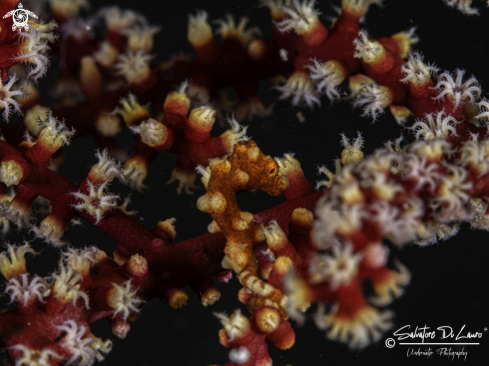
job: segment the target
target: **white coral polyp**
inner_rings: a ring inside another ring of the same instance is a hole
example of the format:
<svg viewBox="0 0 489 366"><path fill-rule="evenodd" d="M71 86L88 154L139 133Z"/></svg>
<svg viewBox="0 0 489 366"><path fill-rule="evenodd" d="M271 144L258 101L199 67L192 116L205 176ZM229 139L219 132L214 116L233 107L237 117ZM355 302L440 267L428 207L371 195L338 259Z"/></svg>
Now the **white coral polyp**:
<svg viewBox="0 0 489 366"><path fill-rule="evenodd" d="M383 56L385 51L383 46L379 42L375 41L370 41L368 38L368 33L364 30L360 30L358 35L359 37L354 40L355 49L354 58L362 58L363 61L367 63L372 63L377 61Z"/></svg>
<svg viewBox="0 0 489 366"><path fill-rule="evenodd" d="M64 17L68 19L72 18L78 14L81 8L89 8L90 6L87 0L50 0L50 5L53 12L60 14Z"/></svg>
<svg viewBox="0 0 489 366"><path fill-rule="evenodd" d="M64 246L66 243L60 240L64 233L65 229L64 222L53 215L48 215L41 223L39 228L34 225L31 230L37 235L35 236L43 240L47 243L51 244L57 247Z"/></svg>
<svg viewBox="0 0 489 366"><path fill-rule="evenodd" d="M47 117L44 121L39 118L39 124L44 127L39 136L38 141L42 143L46 146L51 149L56 150L65 145L69 145L71 139L75 134L76 132L73 127L69 130L63 121L59 121L56 117L53 117L52 112L48 111Z"/></svg>
<svg viewBox="0 0 489 366"><path fill-rule="evenodd" d="M16 359L15 366L49 366L53 364L53 360L59 363L64 358L58 354L54 351L48 348L40 350L32 349L20 344L11 347L12 350L22 352L22 356Z"/></svg>
<svg viewBox="0 0 489 366"><path fill-rule="evenodd" d="M108 68L114 65L117 61L119 55L119 51L107 41L101 42L97 51L93 53L94 59L101 65Z"/></svg>
<svg viewBox="0 0 489 366"><path fill-rule="evenodd" d="M105 19L106 26L110 29L116 31L122 31L131 27L136 24L140 23L144 23L146 20L139 14L131 10L123 10L116 6L103 8L99 11L99 15Z"/></svg>
<svg viewBox="0 0 489 366"><path fill-rule="evenodd" d="M82 42L88 38L93 30L92 28L95 24L95 19L88 19L74 18L69 20L61 26L60 30L65 38L73 38L80 42Z"/></svg>
<svg viewBox="0 0 489 366"><path fill-rule="evenodd" d="M437 194L433 200L432 205L434 209L439 209L440 211L435 215L440 222L447 222L455 220L467 220L472 217L465 207L470 201L470 196L468 192L473 188L472 181L467 178L468 174L467 170L457 166L442 162L446 169L446 174L441 176L441 182L437 189Z"/></svg>
<svg viewBox="0 0 489 366"><path fill-rule="evenodd" d="M444 98L446 96L451 99L455 109L462 104L467 103L476 104L482 93L480 85L475 77L473 76L464 82L463 81L465 70L455 69L455 77L450 73L446 71L438 76L438 82L435 87L440 94L434 98L436 100Z"/></svg>
<svg viewBox="0 0 489 366"><path fill-rule="evenodd" d="M256 35L260 35L261 34L260 30L256 27L246 29L246 25L248 22L248 18L244 17L241 18L237 26L234 19L231 15L226 15L226 20L222 20L220 19L215 22L220 25L220 26L217 32L220 33L223 39L229 38L233 38L239 40L242 45L247 45L252 38Z"/></svg>
<svg viewBox="0 0 489 366"><path fill-rule="evenodd" d="M108 157L108 151L106 148L101 151L99 149L95 155L98 160L98 163L92 167L90 174L94 175L102 181L112 181L114 178L119 177L122 179L122 173L120 163L116 159Z"/></svg>
<svg viewBox="0 0 489 366"><path fill-rule="evenodd" d="M18 185L23 177L23 170L21 166L17 162L13 160L3 161L0 165L0 181L8 187L14 185Z"/></svg>
<svg viewBox="0 0 489 366"><path fill-rule="evenodd" d="M301 166L299 161L298 160L294 158L294 153L288 153L284 154L283 158L276 158L274 159L277 163L279 167L279 174L282 175L288 175L292 174L301 170Z"/></svg>
<svg viewBox="0 0 489 366"><path fill-rule="evenodd" d="M405 162L404 166L405 172L404 177L411 180L416 181L415 190L419 190L426 186L429 186L429 191L432 192L435 190L437 183L441 177L438 171L438 165L433 163L429 164L425 156L418 156L414 154L409 154Z"/></svg>
<svg viewBox="0 0 489 366"><path fill-rule="evenodd" d="M225 140L227 151L231 152L234 146L239 142L244 141L248 141L249 137L246 134L248 126L241 126L236 120L232 119L227 120L231 128L225 131L220 137Z"/></svg>
<svg viewBox="0 0 489 366"><path fill-rule="evenodd" d="M194 16L190 14L189 17L187 36L190 43L196 46L203 44L207 41L213 38L212 29L208 22L207 13L204 11L200 11Z"/></svg>
<svg viewBox="0 0 489 366"><path fill-rule="evenodd" d="M280 99L285 99L292 98L292 104L295 106L299 106L305 104L312 109L315 104L320 105L320 101L311 79L308 74L302 73L295 73L291 76L290 76L285 85L276 87L281 93Z"/></svg>
<svg viewBox="0 0 489 366"><path fill-rule="evenodd" d="M286 242L288 240L285 234L281 228L275 220L272 220L268 226L261 225L262 231L265 235L267 243L271 248L276 247L276 246Z"/></svg>
<svg viewBox="0 0 489 366"><path fill-rule="evenodd" d="M32 227L31 220L31 208L18 203L14 201L8 202L10 201L5 200L0 203L0 215L6 218L10 221L16 224L19 228L26 227Z"/></svg>
<svg viewBox="0 0 489 366"><path fill-rule="evenodd" d="M65 334L61 340L61 345L66 352L70 354L70 358L66 361L66 365L76 364L80 366L92 365L96 357L96 352L92 346L94 340L89 330L85 326L77 324L74 320L66 320L63 324L57 327L57 329Z"/></svg>
<svg viewBox="0 0 489 366"><path fill-rule="evenodd" d="M309 76L316 86L317 91L321 93L325 93L331 101L332 101L341 97L337 88L344 80L345 76L342 68L337 61L333 61L321 62L315 59L312 59L313 64L307 66L309 70Z"/></svg>
<svg viewBox="0 0 489 366"><path fill-rule="evenodd" d="M147 188L143 183L148 173L148 168L146 164L140 159L131 159L126 162L123 172L123 175L127 184L132 188L140 191Z"/></svg>
<svg viewBox="0 0 489 366"><path fill-rule="evenodd" d="M209 166L205 167L201 166L203 165L198 165L195 169L198 174L202 175L202 176L201 180L204 185L204 186L207 190L207 186L211 175L211 171Z"/></svg>
<svg viewBox="0 0 489 366"><path fill-rule="evenodd" d="M31 301L37 298L38 302L44 302L43 298L46 292L47 287L43 279L39 276L35 276L29 281L29 274L25 273L20 275L20 280L15 277L11 279L7 284L5 291L7 293L10 295L11 302L16 301L23 304L25 306Z"/></svg>
<svg viewBox="0 0 489 366"><path fill-rule="evenodd" d="M384 201L380 202L377 202L370 206L372 213L371 219L378 224L383 235L391 240L394 244L401 245L408 243L415 239L416 239L416 230L420 224L424 211L421 203L417 200L413 200L403 205L402 209L400 209L390 203Z"/></svg>
<svg viewBox="0 0 489 366"><path fill-rule="evenodd" d="M349 344L350 349L362 349L371 343L377 341L382 337L383 333L393 326L391 320L394 314L390 311L381 312L371 307L366 307L351 315L351 318L346 319L342 317L336 317L336 311L327 315L319 314L315 317L316 323L319 328L329 330L326 334L329 339L340 341Z"/></svg>
<svg viewBox="0 0 489 366"><path fill-rule="evenodd" d="M105 213L117 207L117 203L118 195L106 194L105 190L110 182L107 181L96 187L92 182L88 181L89 189L89 194L87 195L80 192L73 193L74 197L82 201L72 206L78 210L85 210L92 216L96 218L95 224L98 224L103 217Z"/></svg>
<svg viewBox="0 0 489 366"><path fill-rule="evenodd" d="M122 178L121 164L114 158L109 158L107 147L101 151L98 149L95 155L99 162L93 166L91 170L91 174L95 174L101 180L110 182L117 177Z"/></svg>
<svg viewBox="0 0 489 366"><path fill-rule="evenodd" d="M50 50L48 43L57 39L51 31L58 26L54 23L48 23L47 25L39 27L35 26L29 27L28 32L20 32L19 35L23 43L21 49L20 54L14 58L16 61L30 64L27 68L27 79L31 78L36 82L41 77L45 75L50 65L50 62L48 53ZM44 29L47 33L43 33Z"/></svg>
<svg viewBox="0 0 489 366"><path fill-rule="evenodd" d="M118 59L118 63L114 67L119 75L123 76L129 84L141 82L147 77L150 72L150 67L149 62L154 56L146 54L143 50L139 50L135 52L129 51L125 54L120 55Z"/></svg>
<svg viewBox="0 0 489 366"><path fill-rule="evenodd" d="M448 115L443 111L441 111L436 114L435 118L432 113L425 116L426 122L422 120L417 120L411 128L415 132L417 140L424 139L424 140L443 139L447 139L451 135L458 136L456 130L456 125L460 123L460 122L450 115Z"/></svg>
<svg viewBox="0 0 489 366"><path fill-rule="evenodd" d="M349 205L341 205L338 209L333 203L322 200L317 206L316 213L316 219L314 223L314 229L313 233L314 239L322 248L327 248L337 243L336 235L346 235L354 232L362 227L362 223L367 214L363 209L363 205L359 204Z"/></svg>
<svg viewBox="0 0 489 366"><path fill-rule="evenodd" d="M354 106L363 108L363 112L362 116L365 117L370 116L375 122L379 116L384 113L384 109L390 105L392 101L391 93L389 88L375 84L363 84L363 86L357 94L356 98L354 102Z"/></svg>
<svg viewBox="0 0 489 366"><path fill-rule="evenodd" d="M471 7L472 1L473 0L444 0L445 3L449 6L455 8L461 12L466 15L479 15L479 11L476 9Z"/></svg>
<svg viewBox="0 0 489 366"><path fill-rule="evenodd" d="M128 42L128 47L131 51L136 52L140 50L147 53L151 51L154 43L153 39L155 34L159 32L162 28L155 26L150 26L147 24L140 25L136 25L121 32L128 37L127 44Z"/></svg>
<svg viewBox="0 0 489 366"><path fill-rule="evenodd" d="M363 255L360 253L353 254L353 246L348 244L341 247L337 245L332 247L332 256L319 254L314 258L310 268L310 273L315 282L329 281L333 290L341 286L347 286L358 273L358 265Z"/></svg>
<svg viewBox="0 0 489 366"><path fill-rule="evenodd" d="M130 128L133 133L137 134L139 133L142 141L146 144L150 146L154 146L159 145L163 142L166 136L165 130L163 124L153 119L149 119L136 126L131 126Z"/></svg>
<svg viewBox="0 0 489 366"><path fill-rule="evenodd" d="M479 176L487 174L489 171L489 141L487 140L481 142L477 141L466 141L460 150L461 154L459 162L462 166L469 166L472 170L477 172Z"/></svg>
<svg viewBox="0 0 489 366"><path fill-rule="evenodd" d="M290 7L291 3L291 0L260 0L260 6L269 8L272 16L275 19L282 18L284 15L284 7Z"/></svg>
<svg viewBox="0 0 489 366"><path fill-rule="evenodd" d="M28 253L37 254L32 248L28 242L25 242L25 244L21 246L7 244L7 250L0 253L0 272L8 279L19 273L26 273L26 264L25 255Z"/></svg>
<svg viewBox="0 0 489 366"><path fill-rule="evenodd" d="M475 118L481 122L488 124L489 120L489 102L488 100L484 98L477 104L479 108L479 112L480 112L477 116L473 117Z"/></svg>
<svg viewBox="0 0 489 366"><path fill-rule="evenodd" d="M341 154L342 157L341 160L344 165L351 163L356 163L364 159L364 154L361 149L362 149L364 144L364 140L360 132L358 130L357 134L357 138L351 142L349 138L347 138L345 134L341 134L341 139L342 137L341 143L344 148Z"/></svg>
<svg viewBox="0 0 489 366"><path fill-rule="evenodd" d="M88 271L91 264L95 262L97 253L97 248L93 247L86 247L83 249L77 249L72 247L68 247L67 250L62 253L67 264L70 267L77 272L81 272Z"/></svg>
<svg viewBox="0 0 489 366"><path fill-rule="evenodd" d="M223 326L226 333L231 341L235 340L237 338L241 337L246 331L249 327L249 322L247 318L241 314L240 308L238 309L229 317L222 313L214 313L215 316L219 318Z"/></svg>
<svg viewBox="0 0 489 366"><path fill-rule="evenodd" d="M320 13L314 8L315 0L292 0L292 6L283 6L282 11L285 16L281 21L275 23L278 30L282 32L286 32L293 30L300 35L311 32L318 24L318 17Z"/></svg>
<svg viewBox="0 0 489 366"><path fill-rule="evenodd" d="M9 79L7 83L4 84L0 78L0 109L3 108L3 116L6 122L9 122L9 119L13 111L23 116L24 114L21 109L21 104L14 99L15 96L25 97L26 95L25 91L21 89L17 90L11 90L12 86L18 80L18 76L14 73Z"/></svg>
<svg viewBox="0 0 489 366"><path fill-rule="evenodd" d="M374 4L379 5L377 6L382 6L382 1L384 0L342 0L342 9L346 9L350 12L355 13L353 14L363 15L367 12L369 7Z"/></svg>
<svg viewBox="0 0 489 366"><path fill-rule="evenodd" d="M426 64L423 61L423 56L420 52L416 51L408 53L408 61L402 66L401 71L407 76L400 81L404 82L409 82L416 85L422 85L428 82L431 78L432 74L435 75L440 71L435 65L430 63Z"/></svg>
<svg viewBox="0 0 489 366"><path fill-rule="evenodd" d="M130 313L137 313L141 310L137 308L143 301L140 298L136 296L138 290L132 290L131 286L131 282L130 280L121 285L113 284L113 289L111 292L109 303L114 310L113 317L121 313L124 321L128 318Z"/></svg>
<svg viewBox="0 0 489 366"><path fill-rule="evenodd" d="M53 290L54 296L63 300L67 302L72 301L73 305L76 306L76 303L80 298L84 300L86 308L89 308L89 299L87 294L80 289L80 282L82 278L81 274L73 271L72 267L65 267L61 261L59 265L60 269L59 273L52 274L52 278L55 280Z"/></svg>
<svg viewBox="0 0 489 366"><path fill-rule="evenodd" d="M193 194L192 189L197 189L200 187L193 185L196 177L196 173L192 172L183 171L175 167L172 172L171 178L167 182L167 184L171 184L178 181L177 194L181 194L182 190L184 190L186 194Z"/></svg>

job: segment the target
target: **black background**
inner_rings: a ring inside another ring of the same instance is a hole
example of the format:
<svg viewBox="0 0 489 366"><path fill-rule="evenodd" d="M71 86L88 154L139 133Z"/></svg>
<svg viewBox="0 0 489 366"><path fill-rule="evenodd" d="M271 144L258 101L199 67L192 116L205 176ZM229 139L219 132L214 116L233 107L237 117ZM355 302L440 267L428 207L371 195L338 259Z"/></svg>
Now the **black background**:
<svg viewBox="0 0 489 366"><path fill-rule="evenodd" d="M390 307L396 312L395 329L404 325L437 327L447 325L457 330L464 324L467 331L484 333L480 346L469 346L466 364L481 364L489 359L489 333L483 329L489 327L487 283L489 276L487 262L489 234L471 230L465 225L455 238L427 247L407 246L401 250L392 247L392 255L398 257L412 272L412 281L403 296ZM108 322L103 320L92 325L92 331L97 337L114 339L114 348L105 361L105 365L122 365L141 366L172 365L191 366L228 363L228 350L220 345L218 339L219 322L213 315L214 311L232 312L237 306L246 311L237 299L238 283L234 278L228 285L217 284L223 296L219 302L208 308L201 306L196 294L186 288L190 298L188 306L181 310L174 310L156 300L146 303L139 318L125 340L119 340L110 334ZM332 106L324 97L322 107L311 111L291 107L289 102L277 102L273 117L249 123L248 135L254 139L265 154L276 156L295 151L309 180L316 182L316 166L326 164L331 170L333 159L341 154L340 132L352 137L360 130L365 138L365 154L370 153L384 142L409 132L397 125L388 112L373 125L346 101ZM488 62L489 50L488 35L489 10L484 8L485 2L476 0L474 5L484 9L479 17L469 17L445 6L441 0L387 0L383 8L371 7L364 26L372 37L388 36L415 26L421 42L414 47L425 55L425 60L434 62L443 70L466 69L468 75L474 74L482 84L485 97L489 79ZM250 25L258 25L266 36L270 34L271 19L267 9L258 7L255 1L180 1L92 1L93 12L104 5L118 5L123 8L131 8L145 15L151 23L161 25L163 30L154 38L157 60L162 61L179 52L192 54L192 49L186 39L188 14L205 9L212 21L228 14L250 17ZM195 208L196 199L205 192L202 186L193 196L176 194L176 185L165 185L175 164L176 156L162 152L151 168L147 183L151 189L146 193L133 192L131 207L140 211L136 216L147 228L153 228L158 221L176 217L177 242L204 234L211 217ZM377 344L359 352L351 352L346 345L326 340L310 318L302 328L296 327L296 345L288 351L270 350L275 365L309 366L374 362L379 363L429 363L452 360L435 354L428 358L406 356L407 347L398 345L389 350L384 343L390 332ZM68 158L59 172L78 184L82 182L95 160L94 154L96 146L91 137L75 138L66 150ZM95 245L110 254L114 248L114 241L98 229L87 224L68 229L64 238L77 247ZM56 269L59 253L36 239L32 244L37 251L42 250L40 257L27 259L29 272L46 275ZM243 210L257 212L284 201L284 197L272 198L259 192L240 195ZM260 91L262 99L269 103L275 101L278 95L265 80ZM330 4L339 5L339 1L319 1L317 7L322 13L322 19L334 14ZM131 154L134 140L126 130L119 138ZM13 242L33 237L25 231L19 234L11 233L5 238ZM120 184L114 184L110 189L124 197L131 191ZM307 120L300 124L296 114L300 109ZM57 75L53 70L47 78L53 78ZM217 128L215 134L223 132Z"/></svg>

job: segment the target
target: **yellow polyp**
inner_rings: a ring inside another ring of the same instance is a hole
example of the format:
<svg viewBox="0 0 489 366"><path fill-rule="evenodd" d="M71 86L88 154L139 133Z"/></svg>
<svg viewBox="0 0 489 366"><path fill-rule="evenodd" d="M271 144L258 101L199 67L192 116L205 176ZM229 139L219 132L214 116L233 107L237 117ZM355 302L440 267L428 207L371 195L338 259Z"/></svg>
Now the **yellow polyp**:
<svg viewBox="0 0 489 366"><path fill-rule="evenodd" d="M188 297L188 296L183 290L177 289L169 296L168 301L169 306L174 309L180 309L184 306L187 305Z"/></svg>
<svg viewBox="0 0 489 366"><path fill-rule="evenodd" d="M82 89L86 95L90 98L95 98L100 97L104 90L103 79L102 75L96 63L94 58L91 56L86 56L81 59L80 64L80 82Z"/></svg>
<svg viewBox="0 0 489 366"><path fill-rule="evenodd" d="M373 84L374 80L365 75L361 74L356 74L358 75L351 76L349 79L349 87L352 94L353 95L355 95L363 88L363 84Z"/></svg>
<svg viewBox="0 0 489 366"><path fill-rule="evenodd" d="M138 189L144 188L143 183L148 174L148 165L145 160L138 156L134 156L127 160L124 167L123 175L129 180L131 185Z"/></svg>
<svg viewBox="0 0 489 366"><path fill-rule="evenodd" d="M228 317L224 315L220 314L215 314L219 317L224 328L223 328L225 332L231 341L233 341L241 338L249 332L250 326L249 321L246 317L242 315L239 309L232 314Z"/></svg>
<svg viewBox="0 0 489 366"><path fill-rule="evenodd" d="M124 264L124 263L129 259L119 254L116 249L113 253L113 259L115 263L116 263L120 266Z"/></svg>
<svg viewBox="0 0 489 366"><path fill-rule="evenodd" d="M94 263L99 263L102 261L107 259L108 257L108 255L102 250L98 248L95 248Z"/></svg>
<svg viewBox="0 0 489 366"><path fill-rule="evenodd" d="M209 166L211 170L211 176L215 170L223 173L228 173L231 169L231 165L229 161L225 159L221 159L215 158L217 159L210 159L209 162Z"/></svg>
<svg viewBox="0 0 489 366"><path fill-rule="evenodd" d="M175 218L171 218L164 221L159 221L157 225L157 227L161 228L169 235L172 240L175 239L177 233L174 224L176 220Z"/></svg>
<svg viewBox="0 0 489 366"><path fill-rule="evenodd" d="M71 19L77 15L82 7L88 7L88 3L84 0L69 1L61 0L50 0L50 5L52 12L66 19Z"/></svg>
<svg viewBox="0 0 489 366"><path fill-rule="evenodd" d="M310 211L305 208L295 208L293 212L291 217L291 221L295 224L302 226L311 226L314 219L314 214Z"/></svg>
<svg viewBox="0 0 489 366"><path fill-rule="evenodd" d="M38 102L40 98L40 94L39 89L32 83L30 83L26 85L23 85L23 89L25 92L24 96L18 95L14 96L14 99L25 106L34 104ZM39 117L41 115L46 115L47 109L47 107L45 112L39 113ZM30 108L26 113L30 112Z"/></svg>
<svg viewBox="0 0 489 366"><path fill-rule="evenodd" d="M192 109L189 117L189 122L197 127L207 130L211 129L215 121L216 110L209 106L204 105L196 108Z"/></svg>
<svg viewBox="0 0 489 366"><path fill-rule="evenodd" d="M33 249L27 244L22 246L13 246L7 243L7 251L0 253L0 273L5 277L7 281L16 276L27 273L25 255L28 253L35 253Z"/></svg>
<svg viewBox="0 0 489 366"><path fill-rule="evenodd" d="M374 288L376 296L368 300L375 306L384 306L388 305L396 298L400 297L404 292L404 288L410 281L410 275L406 267L397 262L397 265L400 267L398 271L389 270L387 274L381 279L373 283Z"/></svg>
<svg viewBox="0 0 489 366"><path fill-rule="evenodd" d="M348 205L352 205L358 203L360 203L364 201L364 196L362 192L358 183L354 182L349 184L341 189L339 195L344 203Z"/></svg>
<svg viewBox="0 0 489 366"><path fill-rule="evenodd" d="M122 131L119 118L116 116L111 114L102 113L98 117L95 123L95 127L100 134L105 137L115 137L118 133Z"/></svg>
<svg viewBox="0 0 489 366"><path fill-rule="evenodd" d="M148 109L144 106L140 105L134 95L130 94L127 99L122 99L120 103L121 103L122 107L116 108L113 113L118 114L122 117L127 126L130 126L137 122L149 119L150 115Z"/></svg>
<svg viewBox="0 0 489 366"><path fill-rule="evenodd" d="M24 124L28 130L33 136L37 137L46 126L39 124L39 117L47 115L49 109L38 104L32 108L27 111L23 120Z"/></svg>
<svg viewBox="0 0 489 366"><path fill-rule="evenodd" d="M23 177L23 170L20 164L12 160L8 161L5 161L0 164L0 181L4 183L8 187L14 185L18 185L20 181Z"/></svg>
<svg viewBox="0 0 489 366"><path fill-rule="evenodd" d="M190 101L185 92L174 91L168 94L165 100L164 105L164 109L165 113L180 113L186 115L190 107Z"/></svg>
<svg viewBox="0 0 489 366"><path fill-rule="evenodd" d="M260 330L266 333L270 333L276 330L280 324L281 320L281 317L278 311L272 308L264 308L258 312L256 319L256 324Z"/></svg>
<svg viewBox="0 0 489 366"><path fill-rule="evenodd" d="M201 301L202 305L206 307L210 305L212 305L220 299L221 295L220 291L216 288L212 287L208 289L201 295Z"/></svg>
<svg viewBox="0 0 489 366"><path fill-rule="evenodd" d="M241 18L239 23L236 26L233 16L228 14L226 16L226 20L220 20L216 21L221 25L217 32L221 34L223 40L229 39L233 39L239 42L242 46L246 46L254 36L261 34L260 30L255 27L250 28L246 30L246 25L248 21L248 18L244 17Z"/></svg>
<svg viewBox="0 0 489 366"><path fill-rule="evenodd" d="M341 7L342 7L342 11L350 14L357 18L360 18L364 16L367 12L370 5L376 2L372 1L352 0L342 0Z"/></svg>
<svg viewBox="0 0 489 366"><path fill-rule="evenodd" d="M405 58L411 49L411 45L417 42L418 38L414 36L412 31L403 31L396 34L391 37L396 43L399 49L399 51L398 56L403 59Z"/></svg>
<svg viewBox="0 0 489 366"><path fill-rule="evenodd" d="M136 254L134 256L133 254L125 264L125 268L130 275L134 277L140 277L144 275L148 272L148 264L146 258L145 259L142 255Z"/></svg>
<svg viewBox="0 0 489 366"><path fill-rule="evenodd" d="M190 14L187 34L187 38L194 48L199 48L212 41L213 37L212 29L207 20L207 13L203 12L199 12L195 17Z"/></svg>
<svg viewBox="0 0 489 366"><path fill-rule="evenodd" d="M376 41L375 41L373 42L372 43L372 47L375 51L366 52L362 53L361 57L364 62L371 64L379 63L382 62L385 56L385 49L383 45Z"/></svg>
<svg viewBox="0 0 489 366"><path fill-rule="evenodd" d="M294 265L292 261L289 257L283 256L279 256L276 260L274 264L274 269L277 271L281 274L285 274L289 272L294 266Z"/></svg>
<svg viewBox="0 0 489 366"><path fill-rule="evenodd" d="M96 61L102 66L106 68L109 68L113 66L118 62L119 52L117 48L113 46L108 42L104 41L100 45L98 50L93 55Z"/></svg>
<svg viewBox="0 0 489 366"><path fill-rule="evenodd" d="M399 125L404 125L411 114L410 110L404 106L399 106L391 105L390 108L391 113Z"/></svg>
<svg viewBox="0 0 489 366"><path fill-rule="evenodd" d="M364 154L359 148L357 149L350 148L346 148L342 151L341 156L341 161L343 165L346 165L352 163L354 164L359 162L364 159Z"/></svg>
<svg viewBox="0 0 489 366"><path fill-rule="evenodd" d="M279 173L287 176L291 175L295 173L302 172L301 166L299 161L289 154L284 154L284 158L278 159L276 159L279 166Z"/></svg>

